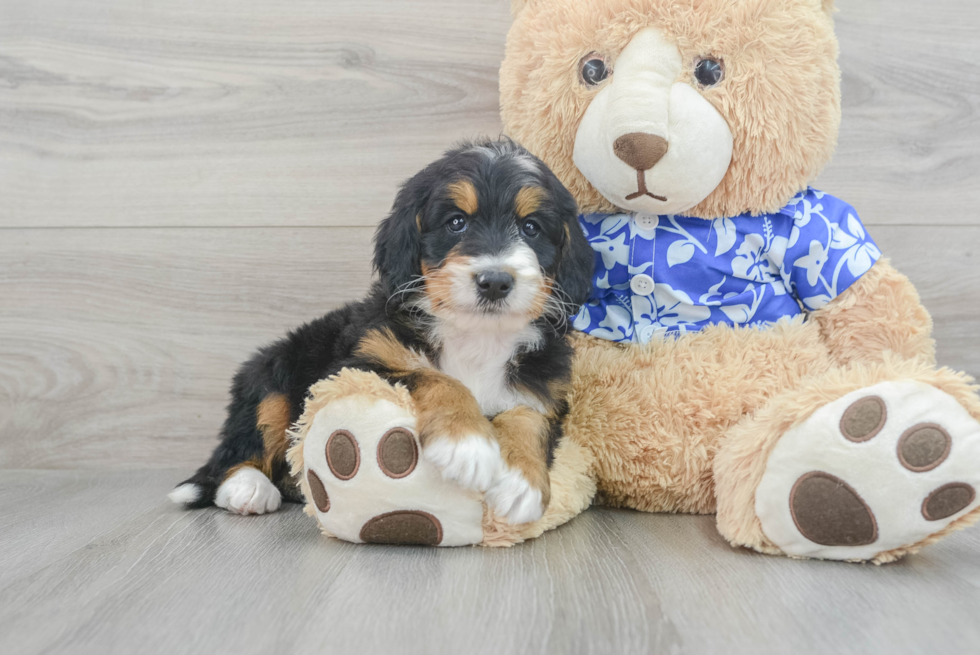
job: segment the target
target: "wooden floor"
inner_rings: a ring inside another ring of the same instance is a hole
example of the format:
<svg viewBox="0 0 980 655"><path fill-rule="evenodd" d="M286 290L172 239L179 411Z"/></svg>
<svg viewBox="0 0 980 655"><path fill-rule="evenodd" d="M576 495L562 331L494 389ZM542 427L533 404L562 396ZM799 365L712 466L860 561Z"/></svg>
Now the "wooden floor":
<svg viewBox="0 0 980 655"><path fill-rule="evenodd" d="M505 551L357 547L325 540L295 507L268 518L243 518L212 511L184 513L166 503L164 493L207 455L220 422L233 368L258 345L364 291L369 281L370 237L400 182L459 138L498 133L497 74L509 18L507 0L0 0L0 529L0 653L352 653L980 652L980 528L959 534L904 562L886 567L791 561L732 550L718 537L710 517L660 516L595 509L531 544ZM845 111L838 156L816 185L855 204L881 248L915 282L935 319L941 363L980 375L980 173L980 8L970 0L923 4L912 0L838 0Z"/></svg>
<svg viewBox="0 0 980 655"><path fill-rule="evenodd" d="M6 471L0 482L0 501L6 509L0 519L0 653L365 653L471 654L532 653L976 653L980 642L980 624L976 619L980 589L980 530L963 532L906 561L883 567L775 558L729 548L714 529L712 517L643 514L596 508L524 547L507 549L358 546L324 539L297 505L266 517L241 517L213 509L187 513L167 504L162 496L182 471L162 470L101 473L77 471Z"/></svg>

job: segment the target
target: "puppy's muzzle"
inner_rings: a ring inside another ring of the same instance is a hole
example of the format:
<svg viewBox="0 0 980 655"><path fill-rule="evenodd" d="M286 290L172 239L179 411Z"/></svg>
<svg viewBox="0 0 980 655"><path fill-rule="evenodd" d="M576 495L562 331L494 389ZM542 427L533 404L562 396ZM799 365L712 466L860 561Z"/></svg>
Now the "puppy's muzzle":
<svg viewBox="0 0 980 655"><path fill-rule="evenodd" d="M490 270L479 273L475 278L477 291L481 298L493 302L504 299L513 289L515 281L513 276L509 272L498 270Z"/></svg>

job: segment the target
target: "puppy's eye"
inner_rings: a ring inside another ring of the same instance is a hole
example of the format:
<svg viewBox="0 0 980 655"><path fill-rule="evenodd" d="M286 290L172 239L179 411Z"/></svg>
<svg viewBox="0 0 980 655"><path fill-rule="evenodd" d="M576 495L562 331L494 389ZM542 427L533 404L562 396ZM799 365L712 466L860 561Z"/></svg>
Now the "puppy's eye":
<svg viewBox="0 0 980 655"><path fill-rule="evenodd" d="M590 53L581 59L579 69L581 81L587 86L596 86L609 77L610 71L601 55L597 53Z"/></svg>
<svg viewBox="0 0 980 655"><path fill-rule="evenodd" d="M695 63L694 76L700 86L707 88L712 87L720 83L724 78L724 66L722 61L717 59L705 57L698 60Z"/></svg>
<svg viewBox="0 0 980 655"><path fill-rule="evenodd" d="M540 227L535 221L528 220L523 223L522 228L523 234L530 238L536 237L540 231Z"/></svg>
<svg viewBox="0 0 980 655"><path fill-rule="evenodd" d="M448 231L455 234L460 234L466 230L467 226L466 218L463 216L459 214L452 216L446 225Z"/></svg>

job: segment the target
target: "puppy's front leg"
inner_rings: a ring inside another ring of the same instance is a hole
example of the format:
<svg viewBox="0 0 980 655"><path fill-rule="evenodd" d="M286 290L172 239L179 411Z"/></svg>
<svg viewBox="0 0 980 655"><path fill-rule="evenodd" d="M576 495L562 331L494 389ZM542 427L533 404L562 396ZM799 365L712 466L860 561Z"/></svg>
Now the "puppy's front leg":
<svg viewBox="0 0 980 655"><path fill-rule="evenodd" d="M423 447L423 456L441 468L444 477L454 480L463 486L483 492L487 490L503 470L501 451L490 423L483 415L477 402L467 387L456 380L440 372L431 369L417 371L403 378L417 406L419 437Z"/></svg>
<svg viewBox="0 0 980 655"><path fill-rule="evenodd" d="M485 492L503 470L500 449L489 420L485 418L479 405L467 387L457 380L429 366L424 358L398 340L389 329L370 331L361 341L356 354L362 360L358 364L370 368L390 381L402 383L407 387L415 403L418 420L417 428L425 458L441 468L444 476L466 487Z"/></svg>
<svg viewBox="0 0 980 655"><path fill-rule="evenodd" d="M440 468L444 478L453 480L462 486L482 492L487 491L505 468L501 455L501 450L490 422L482 413L476 400L466 386L453 378L433 369L420 368L415 370L378 372L391 381L403 383L408 389L415 403L417 419L416 429L422 445L422 456Z"/></svg>
<svg viewBox="0 0 980 655"><path fill-rule="evenodd" d="M496 416L492 422L506 468L487 492L486 500L496 514L504 516L511 525L539 520L550 502L550 482L548 466L549 443L558 427L558 417L548 417L526 406L518 406Z"/></svg>

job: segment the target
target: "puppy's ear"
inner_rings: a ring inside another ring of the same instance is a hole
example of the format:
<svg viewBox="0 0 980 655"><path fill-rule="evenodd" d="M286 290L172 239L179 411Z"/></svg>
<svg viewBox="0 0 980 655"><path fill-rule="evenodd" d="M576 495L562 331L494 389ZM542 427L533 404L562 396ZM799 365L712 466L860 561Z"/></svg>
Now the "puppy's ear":
<svg viewBox="0 0 980 655"><path fill-rule="evenodd" d="M563 222L563 239L556 279L558 284L576 307L585 303L590 296L595 262L595 254L584 234L578 220L578 208L570 193L558 182L559 188L556 195Z"/></svg>
<svg viewBox="0 0 980 655"><path fill-rule="evenodd" d="M428 200L429 186L426 171L422 171L408 181L401 189L396 197L390 214L379 226L375 235L374 267L386 291L389 295L421 274L421 249L420 216Z"/></svg>

